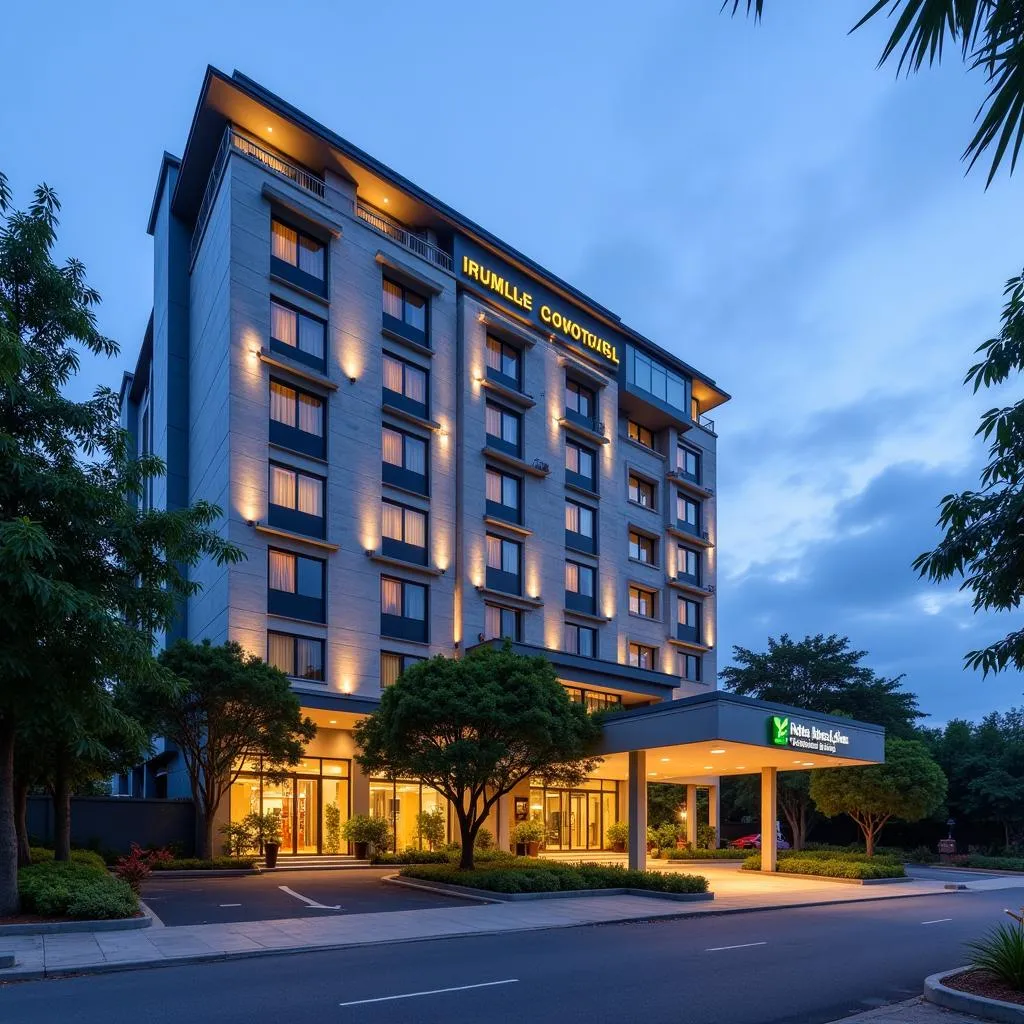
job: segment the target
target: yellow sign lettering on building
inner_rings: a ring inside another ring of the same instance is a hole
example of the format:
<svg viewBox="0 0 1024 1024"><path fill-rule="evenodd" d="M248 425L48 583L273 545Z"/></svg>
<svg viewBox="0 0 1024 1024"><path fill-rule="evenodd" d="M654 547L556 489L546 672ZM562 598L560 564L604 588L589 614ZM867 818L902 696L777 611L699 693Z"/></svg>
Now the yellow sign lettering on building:
<svg viewBox="0 0 1024 1024"><path fill-rule="evenodd" d="M605 358L617 365L619 360L616 346L584 328L577 322L545 304L540 307L539 314L541 322L574 341L578 342L599 353Z"/></svg>
<svg viewBox="0 0 1024 1024"><path fill-rule="evenodd" d="M533 298L531 294L522 290L500 275L464 255L462 266L463 274L470 279L475 281L494 292L509 302L528 312L532 311L533 305Z"/></svg>

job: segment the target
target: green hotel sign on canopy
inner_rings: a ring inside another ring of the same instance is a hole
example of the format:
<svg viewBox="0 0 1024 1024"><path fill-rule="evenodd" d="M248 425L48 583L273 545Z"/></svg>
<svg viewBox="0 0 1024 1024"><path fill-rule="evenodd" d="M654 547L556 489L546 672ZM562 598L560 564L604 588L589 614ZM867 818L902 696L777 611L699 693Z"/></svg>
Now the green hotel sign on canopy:
<svg viewBox="0 0 1024 1024"><path fill-rule="evenodd" d="M823 728L815 724L807 724L787 716L772 715L768 722L770 744L804 751L833 754L845 752L850 743L850 735L835 727Z"/></svg>

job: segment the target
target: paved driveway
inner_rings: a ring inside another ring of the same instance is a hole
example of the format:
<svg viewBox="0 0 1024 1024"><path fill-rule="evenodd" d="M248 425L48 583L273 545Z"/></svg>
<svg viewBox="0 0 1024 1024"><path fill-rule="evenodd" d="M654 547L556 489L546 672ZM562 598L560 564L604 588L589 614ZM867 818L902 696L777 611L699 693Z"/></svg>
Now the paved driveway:
<svg viewBox="0 0 1024 1024"><path fill-rule="evenodd" d="M254 876L166 880L155 874L143 887L142 898L163 923L170 926L385 912L469 905L466 901L384 884L380 878L396 872L394 867L330 871L290 872L269 872Z"/></svg>

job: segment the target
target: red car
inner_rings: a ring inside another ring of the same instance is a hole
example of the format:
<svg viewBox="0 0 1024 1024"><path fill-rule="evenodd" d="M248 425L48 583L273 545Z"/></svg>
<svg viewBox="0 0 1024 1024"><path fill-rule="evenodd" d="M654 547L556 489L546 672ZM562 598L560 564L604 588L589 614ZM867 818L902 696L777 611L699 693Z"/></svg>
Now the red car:
<svg viewBox="0 0 1024 1024"><path fill-rule="evenodd" d="M757 833L738 838L730 842L728 846L735 849L760 849L761 845L761 834ZM780 834L776 834L776 848L780 850L790 850L790 845Z"/></svg>

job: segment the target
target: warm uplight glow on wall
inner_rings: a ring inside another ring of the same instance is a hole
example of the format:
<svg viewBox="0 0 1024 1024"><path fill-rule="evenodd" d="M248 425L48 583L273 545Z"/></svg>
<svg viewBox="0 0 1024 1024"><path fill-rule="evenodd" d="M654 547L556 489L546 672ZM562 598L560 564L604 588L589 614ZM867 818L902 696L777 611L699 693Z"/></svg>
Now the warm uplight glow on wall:
<svg viewBox="0 0 1024 1024"><path fill-rule="evenodd" d="M451 437L452 427L450 421L447 417L438 417L439 428L437 431L437 437L438 441L437 448L446 466L449 463L453 447Z"/></svg>
<svg viewBox="0 0 1024 1024"><path fill-rule="evenodd" d="M434 530L434 563L437 568L442 571L447 571L450 565L450 539L448 531L443 526Z"/></svg>
<svg viewBox="0 0 1024 1024"><path fill-rule="evenodd" d="M262 334L249 324L242 328L241 335L242 350L245 354L245 369L247 373L249 386L255 391L259 389L263 376L260 365L259 354L262 347Z"/></svg>
<svg viewBox="0 0 1024 1024"><path fill-rule="evenodd" d="M364 551L377 551L379 540L380 505L370 499L365 499L360 511L360 542Z"/></svg>
<svg viewBox="0 0 1024 1024"><path fill-rule="evenodd" d="M472 583L475 587L483 587L485 580L485 575L484 568L485 562L482 542L478 542L473 547L469 555L468 575Z"/></svg>
<svg viewBox="0 0 1024 1024"><path fill-rule="evenodd" d="M606 618L610 618L614 617L616 608L615 595L615 584L613 579L606 577L601 581L601 603L602 613Z"/></svg>
<svg viewBox="0 0 1024 1024"><path fill-rule="evenodd" d="M365 369L366 361L364 348L359 339L350 335L345 335L341 348L340 362L344 375L350 379L358 379Z"/></svg>
<svg viewBox="0 0 1024 1024"><path fill-rule="evenodd" d="M557 612L551 611L545 618L545 627L544 644L547 649L552 650L561 650L563 642L562 628L563 624L557 616Z"/></svg>
<svg viewBox="0 0 1024 1024"><path fill-rule="evenodd" d="M528 551L527 557L526 578L526 592L527 596L533 599L539 598L540 594L540 574L539 567L537 563L538 555L532 551Z"/></svg>
<svg viewBox="0 0 1024 1024"><path fill-rule="evenodd" d="M675 544L670 544L666 543L664 546L666 555L665 562L666 571L670 579L675 577L677 573L677 549Z"/></svg>
<svg viewBox="0 0 1024 1024"><path fill-rule="evenodd" d="M255 463L248 460L243 460L236 455L232 462L232 475L234 491L234 504L239 516L246 521L258 521L265 517L266 496L264 486L265 480L258 472Z"/></svg>

